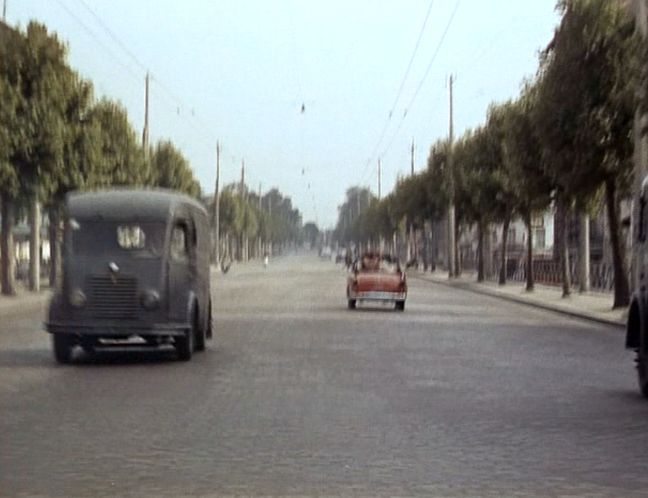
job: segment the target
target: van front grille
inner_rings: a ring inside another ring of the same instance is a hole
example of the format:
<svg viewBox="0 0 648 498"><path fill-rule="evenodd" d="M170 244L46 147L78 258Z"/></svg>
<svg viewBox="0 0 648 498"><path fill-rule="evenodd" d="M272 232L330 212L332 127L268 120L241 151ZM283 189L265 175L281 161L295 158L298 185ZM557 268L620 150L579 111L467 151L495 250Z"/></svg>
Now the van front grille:
<svg viewBox="0 0 648 498"><path fill-rule="evenodd" d="M88 304L87 308L93 317L105 319L130 319L137 318L139 309L137 286L137 279L131 276L117 275L93 275L88 278L87 286L88 292Z"/></svg>

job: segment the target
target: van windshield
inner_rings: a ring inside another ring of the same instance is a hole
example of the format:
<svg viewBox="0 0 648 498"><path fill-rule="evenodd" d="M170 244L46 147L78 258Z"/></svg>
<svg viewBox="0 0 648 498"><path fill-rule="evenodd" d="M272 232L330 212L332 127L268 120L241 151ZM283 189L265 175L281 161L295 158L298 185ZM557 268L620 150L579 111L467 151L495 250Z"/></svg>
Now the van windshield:
<svg viewBox="0 0 648 498"><path fill-rule="evenodd" d="M127 254L137 257L159 257L163 255L166 227L164 223L156 222L96 222L70 219L68 223L68 229L71 233L71 239L72 253L76 255Z"/></svg>

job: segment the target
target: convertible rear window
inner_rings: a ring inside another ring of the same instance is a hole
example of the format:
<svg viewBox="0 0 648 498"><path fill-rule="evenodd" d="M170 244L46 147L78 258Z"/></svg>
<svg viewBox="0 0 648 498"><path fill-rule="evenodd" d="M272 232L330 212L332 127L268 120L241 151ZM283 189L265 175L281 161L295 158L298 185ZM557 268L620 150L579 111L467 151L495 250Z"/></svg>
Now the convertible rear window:
<svg viewBox="0 0 648 498"><path fill-rule="evenodd" d="M164 251L165 223L146 222L140 223L98 222L78 220L69 220L68 225L71 235L72 253L78 255L94 255L124 253L139 257L160 257Z"/></svg>

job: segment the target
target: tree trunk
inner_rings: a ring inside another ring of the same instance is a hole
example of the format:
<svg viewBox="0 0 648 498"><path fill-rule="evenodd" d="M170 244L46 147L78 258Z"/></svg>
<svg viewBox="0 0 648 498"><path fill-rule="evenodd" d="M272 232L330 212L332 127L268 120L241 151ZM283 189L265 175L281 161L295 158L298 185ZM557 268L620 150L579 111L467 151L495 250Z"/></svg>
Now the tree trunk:
<svg viewBox="0 0 648 498"><path fill-rule="evenodd" d="M613 308L626 307L629 303L629 285L624 241L620 233L620 227L618 219L618 208L616 192L616 185L614 179L606 179L605 185L606 201L612 250L614 273L614 301Z"/></svg>
<svg viewBox="0 0 648 498"><path fill-rule="evenodd" d="M41 223L40 208L40 204L37 199L33 199L30 206L30 249L29 272L29 280L30 290L34 292L40 292L40 229Z"/></svg>
<svg viewBox="0 0 648 498"><path fill-rule="evenodd" d="M484 278L486 279L491 278L492 274L493 261L492 246L492 241L491 224L487 222L483 222L482 228L484 233L483 235L484 239L483 250L482 254L484 261Z"/></svg>
<svg viewBox="0 0 648 498"><path fill-rule="evenodd" d="M525 220L527 228L527 247L526 270L526 291L530 292L534 290L534 274L533 251L533 235L532 228L531 211L529 210L525 215Z"/></svg>
<svg viewBox="0 0 648 498"><path fill-rule="evenodd" d="M561 208L561 224L560 222L561 237L560 258L561 264L563 299L571 295L571 278L570 269L569 246L569 242L568 237L569 233L568 220L568 216L569 212L567 204L563 202Z"/></svg>
<svg viewBox="0 0 648 498"><path fill-rule="evenodd" d="M1 200L2 234L0 246L1 268L1 291L3 295L15 295L16 291L15 284L15 262L13 234L14 220L14 207L13 200L4 195Z"/></svg>
<svg viewBox="0 0 648 498"><path fill-rule="evenodd" d="M462 265L460 247L460 228L459 223L458 224L455 219L455 235L454 239L455 243L455 248L454 252L455 256L455 261L454 265L455 271L455 277L460 277L462 273Z"/></svg>
<svg viewBox="0 0 648 498"><path fill-rule="evenodd" d="M590 289L590 247L589 243L590 223L590 219L588 214L582 211L579 215L579 293L588 292Z"/></svg>
<svg viewBox="0 0 648 498"><path fill-rule="evenodd" d="M49 219L50 262L50 271L49 282L52 289L57 288L58 285L61 279L61 244L60 213L59 204L55 202L48 211Z"/></svg>
<svg viewBox="0 0 648 498"><path fill-rule="evenodd" d="M510 222L510 218L508 215L504 220L502 231L501 258L501 262L499 278L499 284L503 286L506 282L507 276L507 252L508 234Z"/></svg>
<svg viewBox="0 0 648 498"><path fill-rule="evenodd" d="M455 277L455 247L456 249L455 240L455 210L454 206L451 202L448 209L447 218L447 257L448 275L451 279Z"/></svg>
<svg viewBox="0 0 648 498"><path fill-rule="evenodd" d="M484 282L484 224L483 220L479 220L478 225L478 242L477 269L477 282Z"/></svg>

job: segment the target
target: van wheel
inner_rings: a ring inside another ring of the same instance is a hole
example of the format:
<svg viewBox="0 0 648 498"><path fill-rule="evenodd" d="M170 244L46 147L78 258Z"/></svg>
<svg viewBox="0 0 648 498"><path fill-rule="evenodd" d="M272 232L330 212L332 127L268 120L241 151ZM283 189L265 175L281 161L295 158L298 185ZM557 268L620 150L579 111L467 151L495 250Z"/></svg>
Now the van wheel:
<svg viewBox="0 0 648 498"><path fill-rule="evenodd" d="M53 350L56 361L61 364L69 364L72 359L72 352L76 342L73 337L67 334L56 333L52 335Z"/></svg>
<svg viewBox="0 0 648 498"><path fill-rule="evenodd" d="M193 321L194 322L193 329L196 335L195 338L195 351L204 351L206 346L206 328L200 325L199 315L196 311Z"/></svg>
<svg viewBox="0 0 648 498"><path fill-rule="evenodd" d="M639 388L642 395L646 398L648 398L648 359L638 351L636 361L637 365L638 377Z"/></svg>
<svg viewBox="0 0 648 498"><path fill-rule="evenodd" d="M175 341L175 345L177 352L179 360L183 361L187 361L191 360L194 348L194 340L196 333L195 329L195 325L193 322L192 325L188 330L186 330L184 336L176 337Z"/></svg>
<svg viewBox="0 0 648 498"><path fill-rule="evenodd" d="M212 303L210 298L209 304L209 308L207 326L206 338L208 339L212 339L213 335L213 324L212 307Z"/></svg>

